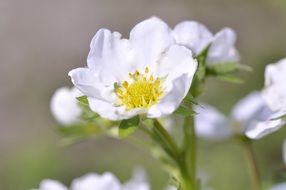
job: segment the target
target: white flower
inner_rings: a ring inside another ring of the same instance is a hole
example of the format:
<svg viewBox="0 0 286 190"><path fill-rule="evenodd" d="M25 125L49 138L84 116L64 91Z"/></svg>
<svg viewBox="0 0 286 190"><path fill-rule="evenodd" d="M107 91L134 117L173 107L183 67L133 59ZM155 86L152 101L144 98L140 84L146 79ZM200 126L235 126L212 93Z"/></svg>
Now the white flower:
<svg viewBox="0 0 286 190"><path fill-rule="evenodd" d="M39 190L68 190L64 185L54 180L47 179L43 181L40 183L40 187Z"/></svg>
<svg viewBox="0 0 286 190"><path fill-rule="evenodd" d="M208 30L206 26L205 26L200 23L193 21L185 21L180 23L174 28L173 33L177 42L178 43L186 46L194 51L195 55L199 55L209 44L210 46L207 57L207 64L220 63L232 63L238 62L240 58L236 48L235 47L236 38L236 34L233 29L229 28L224 28L214 35Z"/></svg>
<svg viewBox="0 0 286 190"><path fill-rule="evenodd" d="M211 42L213 38L213 34L209 31L207 27L197 22L193 21L185 21L176 25L173 31L173 33L177 42L178 43L184 45L185 45L193 51L195 55L197 55L201 53Z"/></svg>
<svg viewBox="0 0 286 190"><path fill-rule="evenodd" d="M236 38L236 34L234 30L230 28L223 28L222 30L217 33L214 37L207 56L207 61L205 61L209 64L218 63L235 63L239 62L240 58L237 50L235 47Z"/></svg>
<svg viewBox="0 0 286 190"><path fill-rule="evenodd" d="M279 61L275 64L271 64L266 67L265 72L265 87L263 91L263 96L270 108L275 111L279 111L283 113L281 114L286 114L286 87L285 83L286 79L286 58Z"/></svg>
<svg viewBox="0 0 286 190"><path fill-rule="evenodd" d="M57 90L54 94L51 99L50 106L51 112L55 119L60 123L64 125L70 125L75 123L78 122L81 114L81 110L78 104L76 97L82 96L82 93L74 87L70 89L67 87L62 87Z"/></svg>
<svg viewBox="0 0 286 190"><path fill-rule="evenodd" d="M150 118L155 118L168 115L174 112L188 92L191 85L194 74L197 68L197 62L193 59L191 51L183 46L177 45L170 32L170 28L160 19L153 17L138 24L131 30L129 39L122 39L120 34L117 32L112 33L106 29L99 30L91 41L90 50L87 60L87 68L80 68L70 71L69 74L75 86L88 96L89 105L91 109L102 117L112 120L120 120L129 118L139 114L145 114Z"/></svg>
<svg viewBox="0 0 286 190"><path fill-rule="evenodd" d="M130 179L127 183L123 184L121 184L117 178L111 173L107 172L101 175L99 175L95 173L88 174L76 179L72 182L70 190L136 190L150 190L150 187L146 179L145 173L141 170L135 170L132 179ZM69 189L62 184L56 181L52 180L44 180L43 183L42 181L38 190L67 190Z"/></svg>
<svg viewBox="0 0 286 190"><path fill-rule="evenodd" d="M280 183L273 186L272 186L270 190L286 190L286 182L282 183Z"/></svg>
<svg viewBox="0 0 286 190"><path fill-rule="evenodd" d="M199 137L204 139L221 140L226 139L232 136L233 132L230 126L230 124L227 118L217 110L214 108L208 105L204 104L195 107L195 112L199 113L198 114L195 118L195 125L196 133Z"/></svg>
<svg viewBox="0 0 286 190"><path fill-rule="evenodd" d="M196 111L199 113L196 119L196 130L198 131L198 135L203 138L214 139L224 139L237 131L242 134L244 134L248 137L252 139L258 139L263 137L277 130L286 123L281 120L282 119L273 120L277 115L277 113L271 111L266 104L262 98L260 92L253 92L238 102L234 107L231 114L230 118L225 117L215 109L208 106L204 106ZM238 123L240 128L234 128Z"/></svg>

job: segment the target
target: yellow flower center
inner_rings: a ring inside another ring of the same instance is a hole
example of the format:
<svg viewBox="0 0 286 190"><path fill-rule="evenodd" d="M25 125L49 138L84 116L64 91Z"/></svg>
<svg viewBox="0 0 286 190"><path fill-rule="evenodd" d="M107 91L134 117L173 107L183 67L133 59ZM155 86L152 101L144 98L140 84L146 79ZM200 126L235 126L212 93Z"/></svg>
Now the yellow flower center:
<svg viewBox="0 0 286 190"><path fill-rule="evenodd" d="M122 85L118 86L115 87L115 92L119 99L119 105L124 105L128 110L136 108L148 108L153 105L157 103L158 103L163 94L162 81L163 80L158 78L154 78L153 75L148 75L149 71L148 67L145 68L145 73L143 74L139 73L141 72L136 71L133 73L129 73L130 80L130 84L126 81L123 82Z"/></svg>

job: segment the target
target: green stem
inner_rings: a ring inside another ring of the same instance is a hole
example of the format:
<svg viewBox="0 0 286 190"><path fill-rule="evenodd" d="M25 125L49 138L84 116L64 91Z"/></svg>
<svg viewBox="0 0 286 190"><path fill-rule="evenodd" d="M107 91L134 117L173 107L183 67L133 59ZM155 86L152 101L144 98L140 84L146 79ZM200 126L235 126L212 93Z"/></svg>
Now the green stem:
<svg viewBox="0 0 286 190"><path fill-rule="evenodd" d="M173 150L174 154L174 156L175 154L178 159L180 153L179 149L177 145L173 140L173 139L166 129L164 128L158 120L155 120L154 122L154 126L156 130L160 133L170 148L172 150Z"/></svg>
<svg viewBox="0 0 286 190"><path fill-rule="evenodd" d="M195 190L195 184L193 179L190 175L186 154L182 153L170 134L168 132L161 124L158 120L154 120L154 133L153 133L146 128L144 124L141 124L140 128L144 133L148 135L154 140L160 144L163 149L173 160L177 165L181 175L180 177L181 187L182 190Z"/></svg>
<svg viewBox="0 0 286 190"><path fill-rule="evenodd" d="M194 121L193 116L187 116L189 117L185 117L184 124L184 144L183 151L185 151L185 159L186 165L189 171L193 187L192 189L197 189L197 182L196 184L197 179L196 177L197 169L196 164L197 166L197 159L196 155L197 147L197 140L195 130Z"/></svg>
<svg viewBox="0 0 286 190"><path fill-rule="evenodd" d="M247 140L243 140L244 148L246 157L248 161L249 172L250 174L254 190L262 190L261 178L260 175L256 159L254 150L252 145L252 141L249 139L245 139Z"/></svg>

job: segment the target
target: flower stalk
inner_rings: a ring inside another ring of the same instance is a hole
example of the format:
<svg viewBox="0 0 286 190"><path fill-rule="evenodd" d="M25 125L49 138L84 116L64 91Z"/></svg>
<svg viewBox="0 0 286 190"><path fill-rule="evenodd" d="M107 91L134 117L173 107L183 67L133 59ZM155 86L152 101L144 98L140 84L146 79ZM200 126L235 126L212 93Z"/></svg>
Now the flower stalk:
<svg viewBox="0 0 286 190"><path fill-rule="evenodd" d="M252 181L253 189L256 190L262 190L261 176L260 175L258 166L255 154L253 147L252 141L250 139L246 139L246 138L242 140L245 153L245 157L246 157L249 169L250 176Z"/></svg>

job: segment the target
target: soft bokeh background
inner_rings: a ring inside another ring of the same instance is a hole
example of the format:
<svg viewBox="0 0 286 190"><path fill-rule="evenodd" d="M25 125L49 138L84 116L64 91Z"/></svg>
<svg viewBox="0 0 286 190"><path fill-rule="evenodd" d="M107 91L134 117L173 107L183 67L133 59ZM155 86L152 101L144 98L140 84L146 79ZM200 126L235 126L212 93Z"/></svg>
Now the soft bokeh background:
<svg viewBox="0 0 286 190"><path fill-rule="evenodd" d="M129 178L133 167L140 166L145 167L154 190L160 190L167 183L168 175L161 170L158 162L151 157L146 149L121 141L104 138L82 142L69 147L60 146L61 137L55 130L56 123L49 112L49 99L56 88L66 85L71 85L67 74L70 69L85 65L90 40L97 30L103 27L122 32L123 36L128 37L128 31L137 23L153 15L159 16L172 27L178 22L190 19L200 21L206 25L214 32L225 26L233 27L238 33L238 48L241 53L242 62L253 67L253 72L240 74L246 83L242 85L236 85L220 82L214 79L209 79L203 99L227 113L235 102L252 90L259 89L263 86L263 75L265 64L275 62L286 55L286 0L184 0L48 0L0 0L0 122L0 189L11 190L23 190L37 187L42 178L54 178L69 184L72 179L93 171L97 172L112 171L123 181ZM200 141L199 162L202 170L208 173L210 185L219 190L231 190L251 189L243 152L239 146L233 143L229 145ZM281 143L286 134L286 130L283 129L276 133L256 142L255 146L260 168L265 179L273 179L271 172L282 167L281 152Z"/></svg>

